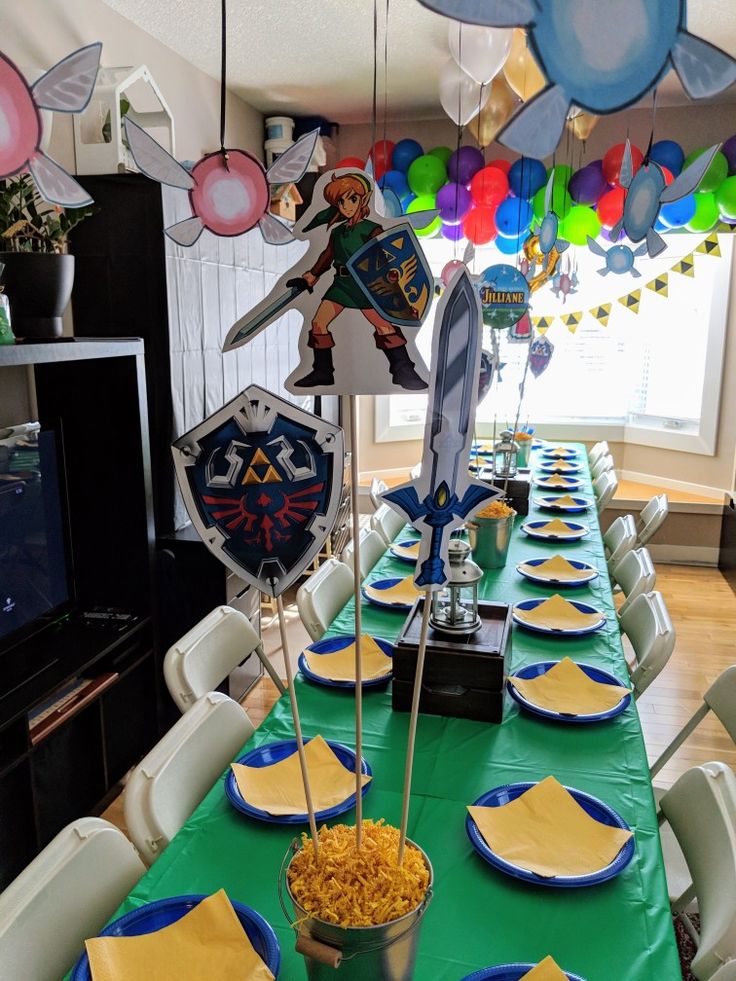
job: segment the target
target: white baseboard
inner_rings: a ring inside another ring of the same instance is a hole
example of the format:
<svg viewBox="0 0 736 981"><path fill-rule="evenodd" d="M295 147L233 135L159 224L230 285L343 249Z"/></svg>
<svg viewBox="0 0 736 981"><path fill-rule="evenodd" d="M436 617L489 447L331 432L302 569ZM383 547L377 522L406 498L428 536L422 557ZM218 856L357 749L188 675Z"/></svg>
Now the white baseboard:
<svg viewBox="0 0 736 981"><path fill-rule="evenodd" d="M646 473L641 473L628 470L616 470L619 477L623 479L638 483L696 494L714 498L714 504L722 504L725 499L725 492L723 488L714 487L682 481L670 478L660 477Z"/></svg>
<svg viewBox="0 0 736 981"><path fill-rule="evenodd" d="M717 567L719 558L719 548L715 546L691 546L663 544L654 546L650 543L647 547L655 564L658 562L663 563Z"/></svg>

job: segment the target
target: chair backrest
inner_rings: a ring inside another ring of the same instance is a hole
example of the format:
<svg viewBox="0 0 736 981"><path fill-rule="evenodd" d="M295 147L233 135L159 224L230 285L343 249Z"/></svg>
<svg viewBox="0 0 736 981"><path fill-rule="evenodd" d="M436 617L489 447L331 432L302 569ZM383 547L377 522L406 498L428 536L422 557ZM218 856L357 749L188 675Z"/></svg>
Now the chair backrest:
<svg viewBox="0 0 736 981"><path fill-rule="evenodd" d="M660 801L662 814L670 824L684 855L691 876L700 916L700 931L699 944L690 969L697 978L711 978L723 962L736 959L736 778L728 766L718 761L691 768L682 775Z"/></svg>
<svg viewBox="0 0 736 981"><path fill-rule="evenodd" d="M593 480L593 488L597 502L597 509L599 514L602 513L611 502L615 494L618 487L618 481L613 471L605 471Z"/></svg>
<svg viewBox="0 0 736 981"><path fill-rule="evenodd" d="M300 617L312 640L319 640L333 619L351 597L354 589L354 580L352 568L334 558L329 558L299 588L296 599Z"/></svg>
<svg viewBox="0 0 736 981"><path fill-rule="evenodd" d="M371 482L370 487L370 496L375 510L382 506L383 502L381 500L380 495L388 489L386 482L379 478L374 477Z"/></svg>
<svg viewBox="0 0 736 981"><path fill-rule="evenodd" d="M28 981L58 981L72 966L83 951L84 940L97 934L146 870L132 844L118 828L103 819L88 817L77 820L66 826L0 895L0 978Z"/></svg>
<svg viewBox="0 0 736 981"><path fill-rule="evenodd" d="M360 570L361 580L365 578L384 554L386 548L386 544L382 536L376 530L363 529L360 534ZM353 572L353 541L351 540L342 552L341 559Z"/></svg>
<svg viewBox="0 0 736 981"><path fill-rule="evenodd" d="M615 582L614 570L625 554L636 546L636 532L635 521L631 515L619 515L602 535L607 557L608 567L612 578Z"/></svg>
<svg viewBox="0 0 736 981"><path fill-rule="evenodd" d="M135 768L126 785L123 802L126 825L134 844L143 858L149 865L158 857L204 797L225 768L255 730L246 712L239 704L221 692L210 692L201 698L184 714Z"/></svg>
<svg viewBox="0 0 736 981"><path fill-rule="evenodd" d="M661 592L640 593L620 619L621 628L630 640L636 656L636 664L631 673L635 696L640 696L664 668L674 649L676 637L674 628Z"/></svg>
<svg viewBox="0 0 736 981"><path fill-rule="evenodd" d="M605 454L598 458L591 466L591 476L594 480L603 473L614 469L614 464L613 457L609 454Z"/></svg>
<svg viewBox="0 0 736 981"><path fill-rule="evenodd" d="M588 454L589 463L592 467L596 463L598 459L610 453L610 450L608 442L604 440L594 444L591 448Z"/></svg>
<svg viewBox="0 0 736 981"><path fill-rule="evenodd" d="M641 510L637 524L638 544L643 545L649 541L664 522L668 514L668 496L663 493L653 497Z"/></svg>
<svg viewBox="0 0 736 981"><path fill-rule="evenodd" d="M419 477L421 473L421 461L416 464L410 469L410 476L413 480Z"/></svg>
<svg viewBox="0 0 736 981"><path fill-rule="evenodd" d="M251 653L260 645L260 637L244 613L227 606L218 606L193 627L167 651L164 661L164 674L167 686L175 702L182 712L186 712L204 694L217 688L228 675Z"/></svg>
<svg viewBox="0 0 736 981"><path fill-rule="evenodd" d="M640 593L651 592L654 588L656 581L656 572L650 554L646 548L630 549L613 568L613 577L625 596L625 601L618 610L619 618L637 597Z"/></svg>
<svg viewBox="0 0 736 981"><path fill-rule="evenodd" d="M406 522L391 506L384 502L381 506L370 518L370 525L371 529L378 532L384 540L385 546L389 545L395 538L404 526Z"/></svg>

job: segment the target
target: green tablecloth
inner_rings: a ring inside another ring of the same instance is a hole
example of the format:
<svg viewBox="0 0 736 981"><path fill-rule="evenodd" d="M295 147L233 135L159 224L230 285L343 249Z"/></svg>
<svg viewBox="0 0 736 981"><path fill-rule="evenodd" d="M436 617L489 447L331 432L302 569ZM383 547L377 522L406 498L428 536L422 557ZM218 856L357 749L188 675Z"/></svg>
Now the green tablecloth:
<svg viewBox="0 0 736 981"><path fill-rule="evenodd" d="M562 967L591 981L674 981L681 978L671 919L646 755L635 705L611 722L591 726L558 725L523 713L507 694L503 724L495 725L424 715L419 720L409 833L427 852L434 866L435 894L422 926L415 981L455 981L480 967L512 961L535 961L550 952ZM532 888L491 868L473 851L465 832L465 807L483 792L507 782L541 779L551 773L567 784L596 795L615 808L635 831L636 853L624 873L603 885L581 889ZM276 884L279 866L295 830L248 820L228 805L221 778L120 909L120 913L154 899L185 893L210 893L222 887L234 898L254 907L274 925L282 947L281 981L301 981L306 977L302 958L294 952L294 939L279 907ZM623 681L627 676L595 510L582 517L591 526L591 536L580 542L556 547L526 538L517 521L506 568L485 574L480 596L511 603L550 593L521 578L515 570L518 560L560 552L596 564L602 574L592 585L575 590L573 595L606 611L607 627L590 637L570 640L551 639L513 627L512 667L568 654L611 671ZM364 802L364 816L399 824L408 715L392 713L390 690L364 692L364 751L375 777ZM298 696L304 731L354 745L353 695L314 686L299 679ZM248 748L293 735L287 696L282 697L248 744ZM397 637L405 615L363 604L363 629L389 639ZM405 575L410 568L385 555L368 578ZM334 621L329 633L353 632L351 602ZM587 470L585 494L593 499ZM337 820L353 821L353 811ZM529 517L540 515L533 505Z"/></svg>

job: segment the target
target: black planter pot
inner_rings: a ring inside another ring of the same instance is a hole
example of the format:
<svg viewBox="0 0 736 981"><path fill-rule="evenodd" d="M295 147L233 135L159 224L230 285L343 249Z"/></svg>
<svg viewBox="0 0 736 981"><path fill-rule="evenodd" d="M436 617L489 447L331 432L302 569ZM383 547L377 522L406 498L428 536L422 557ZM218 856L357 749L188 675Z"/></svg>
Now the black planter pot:
<svg viewBox="0 0 736 981"><path fill-rule="evenodd" d="M74 278L74 256L42 253L18 253L0 252L0 262L5 264L2 280L10 302L13 334L19 339L51 339L61 337L63 332L62 315L70 300Z"/></svg>

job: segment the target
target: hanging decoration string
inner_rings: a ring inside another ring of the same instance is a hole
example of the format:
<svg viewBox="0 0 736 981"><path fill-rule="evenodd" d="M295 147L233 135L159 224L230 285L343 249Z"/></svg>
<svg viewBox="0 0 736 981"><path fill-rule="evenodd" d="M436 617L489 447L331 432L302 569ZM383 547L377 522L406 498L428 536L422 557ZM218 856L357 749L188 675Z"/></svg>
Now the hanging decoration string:
<svg viewBox="0 0 736 981"><path fill-rule="evenodd" d="M226 83L227 55L227 12L226 8L227 0L221 0L221 68L220 91L220 147L226 169L228 165L228 155L225 145L226 107L227 88Z"/></svg>
<svg viewBox="0 0 736 981"><path fill-rule="evenodd" d="M384 36L384 42L383 87L384 91L383 118L383 145L385 150L387 135L388 93L388 36L389 14L390 0L386 0L385 9Z"/></svg>

